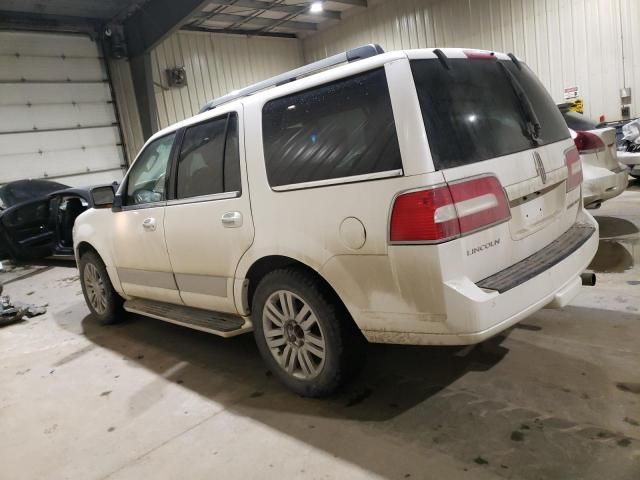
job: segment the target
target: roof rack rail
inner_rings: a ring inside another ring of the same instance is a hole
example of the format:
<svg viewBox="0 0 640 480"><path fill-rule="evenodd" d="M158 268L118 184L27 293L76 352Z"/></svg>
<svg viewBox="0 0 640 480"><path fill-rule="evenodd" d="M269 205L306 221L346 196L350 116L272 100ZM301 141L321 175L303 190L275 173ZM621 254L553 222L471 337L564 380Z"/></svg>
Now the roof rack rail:
<svg viewBox="0 0 640 480"><path fill-rule="evenodd" d="M379 44L368 44L326 58L309 64L246 87L210 101L203 106L199 113L211 110L221 105L242 97L248 96L260 91L268 88L285 84L297 79L334 66L343 63L351 62L375 56L385 52Z"/></svg>

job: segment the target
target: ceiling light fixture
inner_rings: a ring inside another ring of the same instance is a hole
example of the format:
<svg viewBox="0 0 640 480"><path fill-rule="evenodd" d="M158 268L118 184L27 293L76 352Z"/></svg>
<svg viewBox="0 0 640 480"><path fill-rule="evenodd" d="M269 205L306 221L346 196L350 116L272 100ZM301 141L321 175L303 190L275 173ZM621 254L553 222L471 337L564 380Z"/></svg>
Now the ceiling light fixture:
<svg viewBox="0 0 640 480"><path fill-rule="evenodd" d="M319 13L323 11L323 3L320 1L316 1L312 3L310 7L310 12L313 13Z"/></svg>

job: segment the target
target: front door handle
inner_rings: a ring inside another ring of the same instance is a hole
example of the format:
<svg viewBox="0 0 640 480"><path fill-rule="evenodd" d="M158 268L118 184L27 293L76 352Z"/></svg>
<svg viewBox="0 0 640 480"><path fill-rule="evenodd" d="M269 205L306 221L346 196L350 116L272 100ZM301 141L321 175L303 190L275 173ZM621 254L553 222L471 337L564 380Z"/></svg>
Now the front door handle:
<svg viewBox="0 0 640 480"><path fill-rule="evenodd" d="M221 220L222 223L225 228L236 228L242 226L242 214L236 210L231 212L227 212L222 215Z"/></svg>
<svg viewBox="0 0 640 480"><path fill-rule="evenodd" d="M156 222L155 218L149 218L145 219L142 224L143 228L147 231L155 231L156 229Z"/></svg>

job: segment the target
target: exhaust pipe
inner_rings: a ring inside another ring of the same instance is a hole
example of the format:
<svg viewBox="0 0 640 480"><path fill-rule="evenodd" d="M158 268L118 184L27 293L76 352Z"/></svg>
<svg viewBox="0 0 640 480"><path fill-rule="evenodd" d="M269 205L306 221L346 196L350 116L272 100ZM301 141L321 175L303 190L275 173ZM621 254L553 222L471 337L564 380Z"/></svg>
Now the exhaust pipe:
<svg viewBox="0 0 640 480"><path fill-rule="evenodd" d="M585 286L595 286L596 284L596 274L591 272L585 272L581 274L582 285Z"/></svg>

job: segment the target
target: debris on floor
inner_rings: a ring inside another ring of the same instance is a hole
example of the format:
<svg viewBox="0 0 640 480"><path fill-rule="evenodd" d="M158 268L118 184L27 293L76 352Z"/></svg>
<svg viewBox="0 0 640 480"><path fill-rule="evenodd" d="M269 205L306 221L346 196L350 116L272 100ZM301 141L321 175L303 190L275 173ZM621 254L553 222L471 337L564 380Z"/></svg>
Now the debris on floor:
<svg viewBox="0 0 640 480"><path fill-rule="evenodd" d="M12 302L9 296L0 296L0 326L2 326L22 321L24 317L31 318L46 313L46 306L38 306L31 304L24 304L19 302L13 303ZM0 284L0 295L2 292L2 287Z"/></svg>

